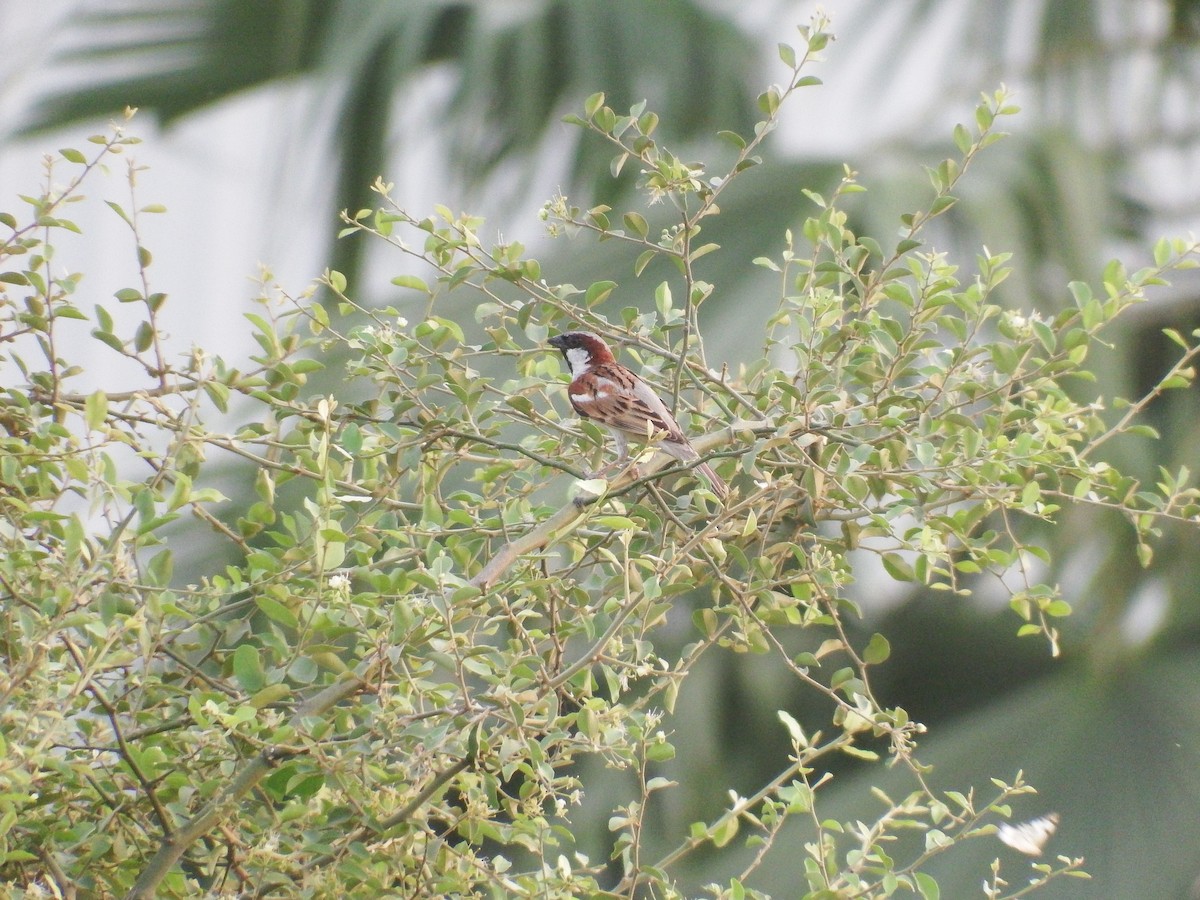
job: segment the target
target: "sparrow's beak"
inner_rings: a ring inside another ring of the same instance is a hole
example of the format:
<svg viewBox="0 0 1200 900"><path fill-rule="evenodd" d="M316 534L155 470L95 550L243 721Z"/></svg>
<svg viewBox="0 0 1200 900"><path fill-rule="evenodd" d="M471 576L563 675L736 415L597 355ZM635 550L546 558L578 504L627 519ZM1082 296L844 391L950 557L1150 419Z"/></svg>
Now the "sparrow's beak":
<svg viewBox="0 0 1200 900"><path fill-rule="evenodd" d="M553 347L560 350L564 348L565 341L563 335L556 335L548 339L548 343Z"/></svg>

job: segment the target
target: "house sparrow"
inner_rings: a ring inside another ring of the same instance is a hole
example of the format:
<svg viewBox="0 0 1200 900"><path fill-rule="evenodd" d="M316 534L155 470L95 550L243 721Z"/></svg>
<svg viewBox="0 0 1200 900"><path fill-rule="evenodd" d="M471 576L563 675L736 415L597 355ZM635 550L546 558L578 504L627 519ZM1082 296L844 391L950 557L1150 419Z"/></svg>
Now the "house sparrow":
<svg viewBox="0 0 1200 900"><path fill-rule="evenodd" d="M579 415L605 426L615 438L619 464L628 458L629 437L659 441L660 448L683 463L694 463L699 456L664 403L644 380L617 362L606 343L595 333L580 331L563 333L549 339L549 344L562 352L572 375L568 396L572 406ZM696 467L708 480L714 493L724 500L728 493L728 487L706 462Z"/></svg>

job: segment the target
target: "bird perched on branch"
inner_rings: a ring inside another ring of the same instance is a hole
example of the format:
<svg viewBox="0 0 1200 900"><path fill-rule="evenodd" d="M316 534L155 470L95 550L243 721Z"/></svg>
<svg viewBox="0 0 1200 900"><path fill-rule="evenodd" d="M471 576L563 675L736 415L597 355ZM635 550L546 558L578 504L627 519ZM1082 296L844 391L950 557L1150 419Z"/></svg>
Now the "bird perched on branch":
<svg viewBox="0 0 1200 900"><path fill-rule="evenodd" d="M629 437L657 443L660 448L683 463L695 463L700 456L682 431L677 421L653 389L635 373L618 363L606 343L593 332L578 331L564 333L549 339L549 344L562 352L572 375L568 396L572 406L579 415L606 427L615 439L619 464L629 458ZM709 482L714 493L724 500L728 493L728 487L706 462L696 467Z"/></svg>

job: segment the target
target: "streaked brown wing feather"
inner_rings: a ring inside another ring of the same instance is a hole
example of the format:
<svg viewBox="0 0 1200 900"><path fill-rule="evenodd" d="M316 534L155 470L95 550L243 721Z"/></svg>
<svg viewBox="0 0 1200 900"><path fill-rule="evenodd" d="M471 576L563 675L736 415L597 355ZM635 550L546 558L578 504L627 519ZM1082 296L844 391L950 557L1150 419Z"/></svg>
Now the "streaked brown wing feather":
<svg viewBox="0 0 1200 900"><path fill-rule="evenodd" d="M601 365L590 371L585 379L572 383L568 393L574 408L580 415L598 420L611 427L626 432L635 437L645 437L659 434L671 441L682 442L686 441L677 423L653 389L628 369L617 365Z"/></svg>
<svg viewBox="0 0 1200 900"><path fill-rule="evenodd" d="M622 396L606 401L605 418L606 424L627 432L634 436L645 438L664 433L670 437L673 430L668 422L641 399ZM647 429L647 422L651 427Z"/></svg>
<svg viewBox="0 0 1200 900"><path fill-rule="evenodd" d="M634 395L637 399L636 409L642 418L649 418L657 430L665 432L668 439L675 442L687 442L677 422L658 395L645 381L637 378L633 390ZM639 428L644 432L645 428L644 421L639 423Z"/></svg>

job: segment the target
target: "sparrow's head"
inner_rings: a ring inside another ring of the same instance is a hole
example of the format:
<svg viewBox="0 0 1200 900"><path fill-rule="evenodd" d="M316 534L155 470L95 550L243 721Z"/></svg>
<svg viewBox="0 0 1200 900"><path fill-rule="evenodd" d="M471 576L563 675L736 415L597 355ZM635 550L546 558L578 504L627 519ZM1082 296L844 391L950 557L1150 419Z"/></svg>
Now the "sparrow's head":
<svg viewBox="0 0 1200 900"><path fill-rule="evenodd" d="M594 333L585 331L565 332L547 340L550 345L561 351L567 362L573 376L581 375L596 365L612 362L614 357L606 343Z"/></svg>

